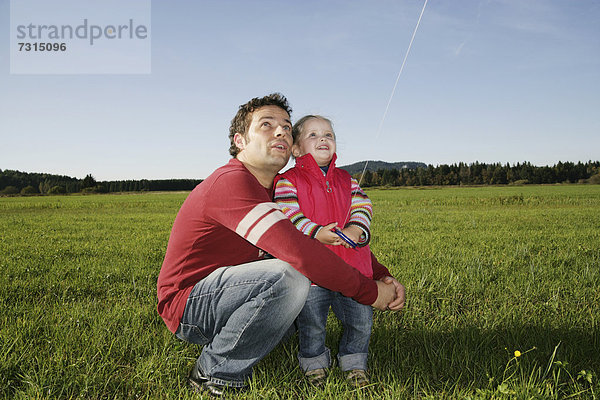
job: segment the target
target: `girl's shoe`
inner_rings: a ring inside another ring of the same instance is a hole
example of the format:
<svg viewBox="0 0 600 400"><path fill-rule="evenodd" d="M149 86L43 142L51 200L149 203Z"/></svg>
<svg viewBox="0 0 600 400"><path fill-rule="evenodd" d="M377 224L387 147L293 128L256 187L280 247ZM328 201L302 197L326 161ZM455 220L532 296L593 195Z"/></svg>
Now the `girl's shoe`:
<svg viewBox="0 0 600 400"><path fill-rule="evenodd" d="M355 369L348 372L346 376L346 380L351 387L358 388L363 387L371 383L365 370Z"/></svg>
<svg viewBox="0 0 600 400"><path fill-rule="evenodd" d="M327 378L327 370L323 368L319 368L319 369L310 370L305 372L305 376L310 384L316 387L320 387L324 385Z"/></svg>

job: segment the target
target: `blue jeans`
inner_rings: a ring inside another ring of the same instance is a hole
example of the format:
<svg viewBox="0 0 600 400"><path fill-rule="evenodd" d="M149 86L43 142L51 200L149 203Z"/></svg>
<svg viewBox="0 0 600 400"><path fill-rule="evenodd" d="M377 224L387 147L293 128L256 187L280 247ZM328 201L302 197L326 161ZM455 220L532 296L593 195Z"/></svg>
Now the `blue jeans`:
<svg viewBox="0 0 600 400"><path fill-rule="evenodd" d="M304 305L310 286L309 280L285 262L277 259L270 259L229 267L223 267L216 270L195 285L188 299L176 336L183 340L204 346L196 365L201 375L208 377L211 382L232 387L242 387L252 374L252 367L264 357L277 345L288 330Z"/></svg>
<svg viewBox="0 0 600 400"><path fill-rule="evenodd" d="M331 364L330 351L325 345L327 315L330 307L343 326L343 333L339 344L338 361L342 370L347 371L354 369L366 370L369 343L373 321L373 311L371 306L361 304L351 298L318 286L312 285L308 297L304 306L298 317L299 343L299 352L298 357L301 368L304 372L320 368L329 368Z"/></svg>

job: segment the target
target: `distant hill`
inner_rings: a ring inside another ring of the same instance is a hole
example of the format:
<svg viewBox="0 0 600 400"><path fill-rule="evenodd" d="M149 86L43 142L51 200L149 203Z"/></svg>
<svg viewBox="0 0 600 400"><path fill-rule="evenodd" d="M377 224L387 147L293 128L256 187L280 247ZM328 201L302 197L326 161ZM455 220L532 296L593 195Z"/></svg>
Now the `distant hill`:
<svg viewBox="0 0 600 400"><path fill-rule="evenodd" d="M367 166L367 171L375 172L379 169L399 169L408 169L413 170L419 168L427 168L426 164L421 162L407 161L395 162L391 163L382 161L369 160ZM365 161L361 161L356 163L339 167L340 168L345 170L351 174L351 175L362 172L365 165Z"/></svg>

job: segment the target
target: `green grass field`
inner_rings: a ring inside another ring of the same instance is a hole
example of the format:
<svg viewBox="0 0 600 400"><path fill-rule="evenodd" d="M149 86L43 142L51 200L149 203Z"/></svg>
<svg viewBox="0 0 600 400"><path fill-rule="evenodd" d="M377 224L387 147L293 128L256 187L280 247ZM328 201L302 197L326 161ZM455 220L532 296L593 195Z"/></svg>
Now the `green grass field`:
<svg viewBox="0 0 600 400"><path fill-rule="evenodd" d="M240 398L254 399L439 398L453 399L530 398L598 398L600 393L600 186L546 186L369 190L375 206L372 249L407 288L408 304L402 313L376 313L370 351L372 386L352 391L335 369L324 389L311 389L302 381L295 357L297 346L294 341L281 345L256 367L250 390ZM0 397L9 399L54 398L126 399L135 398L180 399L199 398L187 389L186 377L200 349L177 340L166 328L156 312L156 281L173 221L186 193L0 198ZM334 349L340 326L331 319L329 345Z"/></svg>

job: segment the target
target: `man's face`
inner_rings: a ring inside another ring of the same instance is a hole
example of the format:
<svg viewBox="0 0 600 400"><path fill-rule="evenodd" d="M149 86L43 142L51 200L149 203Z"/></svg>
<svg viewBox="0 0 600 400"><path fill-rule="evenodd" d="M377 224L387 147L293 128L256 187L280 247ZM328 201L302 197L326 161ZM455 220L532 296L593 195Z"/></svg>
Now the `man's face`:
<svg viewBox="0 0 600 400"><path fill-rule="evenodd" d="M248 132L245 136L239 133L235 135L234 139L236 146L241 150L236 157L244 163L256 168L270 172L275 171L275 173L282 169L287 163L291 154L292 138L292 125L287 112L278 106L268 105L255 110L252 114L252 119L249 127Z"/></svg>

